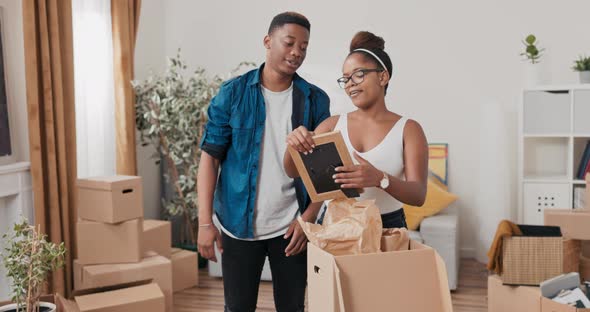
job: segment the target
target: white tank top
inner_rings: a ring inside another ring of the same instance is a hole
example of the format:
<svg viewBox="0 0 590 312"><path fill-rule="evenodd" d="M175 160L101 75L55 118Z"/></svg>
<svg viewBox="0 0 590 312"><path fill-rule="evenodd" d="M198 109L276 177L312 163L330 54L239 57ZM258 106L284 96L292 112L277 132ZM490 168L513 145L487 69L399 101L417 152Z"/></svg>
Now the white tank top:
<svg viewBox="0 0 590 312"><path fill-rule="evenodd" d="M405 179L404 174L403 141L403 134L405 125L407 121L407 117L401 117L378 145L368 151L361 153L355 150L350 140L348 130L348 115L341 115L334 129L340 131L354 163L358 165L358 161L354 157L352 153L356 151L358 155L365 159L378 169L400 179ZM377 187L370 187L365 189L358 200L375 199L376 203L380 210L381 214L392 212L401 208L403 204L395 198L382 189Z"/></svg>

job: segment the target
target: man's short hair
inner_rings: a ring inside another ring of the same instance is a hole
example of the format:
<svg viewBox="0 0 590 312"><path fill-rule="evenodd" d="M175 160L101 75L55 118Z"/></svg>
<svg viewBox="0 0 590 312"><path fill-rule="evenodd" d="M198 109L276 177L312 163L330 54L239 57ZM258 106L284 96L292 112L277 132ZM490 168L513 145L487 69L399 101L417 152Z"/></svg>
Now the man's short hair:
<svg viewBox="0 0 590 312"><path fill-rule="evenodd" d="M286 24L296 24L301 26L305 28L310 32L310 23L308 19L304 15L294 12L284 12L275 16L272 20L268 30L268 36L277 29L281 27Z"/></svg>

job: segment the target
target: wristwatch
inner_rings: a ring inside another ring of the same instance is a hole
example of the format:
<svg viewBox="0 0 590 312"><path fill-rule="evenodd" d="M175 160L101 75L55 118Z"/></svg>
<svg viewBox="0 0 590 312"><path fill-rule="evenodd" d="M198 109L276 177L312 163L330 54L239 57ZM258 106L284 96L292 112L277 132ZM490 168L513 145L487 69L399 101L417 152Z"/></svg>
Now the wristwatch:
<svg viewBox="0 0 590 312"><path fill-rule="evenodd" d="M384 172L383 173L383 177L380 182L380 185L379 185L381 189L386 189L389 185L389 179L388 175Z"/></svg>

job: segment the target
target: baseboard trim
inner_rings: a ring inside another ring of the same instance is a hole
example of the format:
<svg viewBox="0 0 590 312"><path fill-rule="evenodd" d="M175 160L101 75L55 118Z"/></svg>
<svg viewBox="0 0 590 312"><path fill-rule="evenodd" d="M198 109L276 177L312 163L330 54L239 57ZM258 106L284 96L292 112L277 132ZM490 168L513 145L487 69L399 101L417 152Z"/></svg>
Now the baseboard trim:
<svg viewBox="0 0 590 312"><path fill-rule="evenodd" d="M460 249L460 252L461 258L476 258L476 253L474 248L468 247L464 247Z"/></svg>

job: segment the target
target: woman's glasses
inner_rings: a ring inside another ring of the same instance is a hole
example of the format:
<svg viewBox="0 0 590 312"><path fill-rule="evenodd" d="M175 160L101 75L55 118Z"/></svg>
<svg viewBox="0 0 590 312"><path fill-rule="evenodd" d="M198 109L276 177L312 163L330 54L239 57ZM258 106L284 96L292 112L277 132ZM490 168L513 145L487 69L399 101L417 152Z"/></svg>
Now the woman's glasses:
<svg viewBox="0 0 590 312"><path fill-rule="evenodd" d="M354 72L349 76L348 77L344 76L338 79L337 80L337 81L339 85L342 89L345 89L346 85L350 79L354 84L358 84L362 83L366 74L372 72L381 72L385 70L381 69L360 69Z"/></svg>

